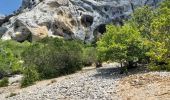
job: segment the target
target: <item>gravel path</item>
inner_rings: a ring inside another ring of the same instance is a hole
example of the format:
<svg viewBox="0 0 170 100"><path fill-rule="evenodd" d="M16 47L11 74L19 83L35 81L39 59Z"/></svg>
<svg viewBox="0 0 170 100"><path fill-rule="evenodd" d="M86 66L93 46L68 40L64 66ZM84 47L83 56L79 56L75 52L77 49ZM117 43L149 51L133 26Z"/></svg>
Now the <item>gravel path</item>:
<svg viewBox="0 0 170 100"><path fill-rule="evenodd" d="M103 66L105 67L99 68L97 69L93 67L89 68L89 67L81 71L71 75L64 76L57 78L38 82L34 85L26 88L20 89L18 84L13 84L10 86L4 88L0 88L0 100L170 100L170 72L148 72L145 70L138 71L140 70L140 68L133 70L127 75L120 75L119 72L120 70L117 63L114 64L107 64Z"/></svg>
<svg viewBox="0 0 170 100"><path fill-rule="evenodd" d="M15 96L10 97L10 93L8 97L2 99L7 100L5 99L10 100L117 100L118 98L115 94L115 89L117 81L120 79L118 73L119 73L118 69L112 66L108 66L102 68L79 72L78 73L51 80L51 82L42 82L38 84L24 89L19 91ZM44 84L44 83L48 83L49 84Z"/></svg>

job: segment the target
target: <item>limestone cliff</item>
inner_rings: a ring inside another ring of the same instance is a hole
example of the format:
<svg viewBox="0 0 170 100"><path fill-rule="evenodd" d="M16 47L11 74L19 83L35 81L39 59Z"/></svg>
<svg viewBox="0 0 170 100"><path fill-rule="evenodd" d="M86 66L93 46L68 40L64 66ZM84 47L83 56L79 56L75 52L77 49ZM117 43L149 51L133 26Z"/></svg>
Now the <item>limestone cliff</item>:
<svg viewBox="0 0 170 100"><path fill-rule="evenodd" d="M105 25L108 23L114 22L116 24L121 24L121 20L125 18L128 18L131 13L132 13L134 9L141 6L146 5L156 6L158 2L162 1L160 0L23 0L22 6L15 12L13 16L10 16L8 20L4 21L5 20L0 19L0 34L2 35L2 39L6 40L11 39L13 39L19 41L29 40L30 41L40 39L49 36L56 37L61 36L59 37L70 38L77 38L83 40L87 42L89 41L93 41L96 37L105 32ZM1 23L4 22L3 24Z"/></svg>

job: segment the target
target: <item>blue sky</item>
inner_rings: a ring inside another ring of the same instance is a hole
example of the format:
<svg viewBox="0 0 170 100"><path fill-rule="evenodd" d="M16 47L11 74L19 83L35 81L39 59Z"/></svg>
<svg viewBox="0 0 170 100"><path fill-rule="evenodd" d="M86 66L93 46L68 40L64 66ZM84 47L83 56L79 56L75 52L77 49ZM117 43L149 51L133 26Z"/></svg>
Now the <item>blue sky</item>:
<svg viewBox="0 0 170 100"><path fill-rule="evenodd" d="M0 14L4 15L8 15L19 8L21 4L22 0L0 0Z"/></svg>

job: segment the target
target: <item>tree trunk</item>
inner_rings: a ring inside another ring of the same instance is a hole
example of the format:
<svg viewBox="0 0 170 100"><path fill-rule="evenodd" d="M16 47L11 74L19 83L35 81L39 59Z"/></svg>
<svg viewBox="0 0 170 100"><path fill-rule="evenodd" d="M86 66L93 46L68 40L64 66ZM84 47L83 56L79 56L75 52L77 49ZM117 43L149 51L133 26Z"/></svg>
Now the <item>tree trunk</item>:
<svg viewBox="0 0 170 100"><path fill-rule="evenodd" d="M99 61L97 61L96 64L96 68L98 68L102 67L102 63Z"/></svg>

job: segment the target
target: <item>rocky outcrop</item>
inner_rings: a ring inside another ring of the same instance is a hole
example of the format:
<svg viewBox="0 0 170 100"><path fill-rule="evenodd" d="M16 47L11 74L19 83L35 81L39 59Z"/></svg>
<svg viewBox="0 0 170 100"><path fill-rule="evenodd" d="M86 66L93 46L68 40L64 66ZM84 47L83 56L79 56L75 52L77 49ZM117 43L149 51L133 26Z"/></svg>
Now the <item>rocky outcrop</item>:
<svg viewBox="0 0 170 100"><path fill-rule="evenodd" d="M7 30L5 27L0 27L0 36L2 36ZM4 23L5 17L6 16L0 15L0 26Z"/></svg>
<svg viewBox="0 0 170 100"><path fill-rule="evenodd" d="M14 39L18 41L30 40L37 40L45 37L48 36L58 37L59 36L63 37L67 39L72 39L76 38L89 42L93 41L94 39L105 32L105 25L108 23L113 22L117 24L121 23L121 19L127 18L133 11L136 7L142 6L147 4L149 5L156 6L157 3L161 1L162 0L23 0L22 6L20 8L15 16L11 17L9 21L1 26L2 27L6 29L3 33L2 39L6 40L9 39Z"/></svg>
<svg viewBox="0 0 170 100"><path fill-rule="evenodd" d="M0 16L0 25L4 23L3 22L5 18L5 16L1 15Z"/></svg>

